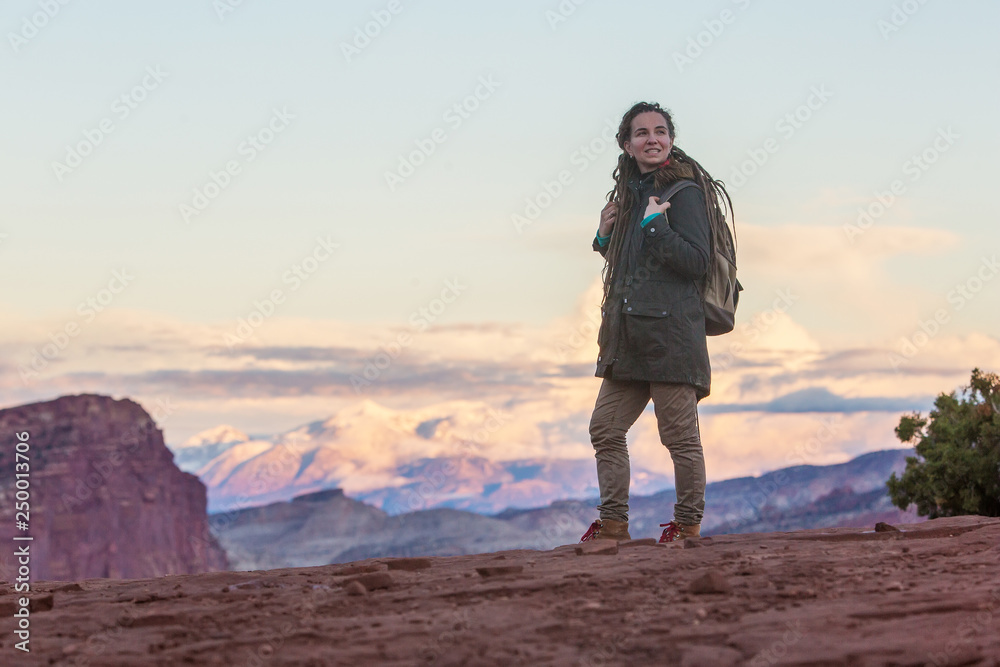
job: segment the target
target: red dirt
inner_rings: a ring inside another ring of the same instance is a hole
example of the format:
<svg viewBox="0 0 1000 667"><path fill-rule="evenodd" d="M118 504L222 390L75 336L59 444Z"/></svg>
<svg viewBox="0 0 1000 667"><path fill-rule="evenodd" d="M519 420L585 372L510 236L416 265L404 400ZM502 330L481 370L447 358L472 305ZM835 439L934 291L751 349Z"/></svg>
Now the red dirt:
<svg viewBox="0 0 1000 667"><path fill-rule="evenodd" d="M604 556L566 546L547 552L522 551L429 559L430 568L410 562L390 569L386 558L322 567L167 576L149 579L35 583L32 596L54 596L51 610L39 604L31 615L31 655L14 650L13 592L7 584L0 595L0 655L4 664L129 665L686 665L1000 665L1000 520L961 516L902 527L902 532L844 529L719 536L672 546L640 544Z"/></svg>

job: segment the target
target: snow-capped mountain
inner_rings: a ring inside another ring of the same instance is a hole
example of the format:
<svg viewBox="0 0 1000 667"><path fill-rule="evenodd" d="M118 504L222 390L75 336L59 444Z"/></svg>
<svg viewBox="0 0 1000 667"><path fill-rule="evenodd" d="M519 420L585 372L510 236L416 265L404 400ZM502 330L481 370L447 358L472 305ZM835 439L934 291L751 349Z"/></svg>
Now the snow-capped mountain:
<svg viewBox="0 0 1000 667"><path fill-rule="evenodd" d="M247 434L229 425L221 425L196 434L183 444L170 447L175 455L175 463L182 471L196 473L210 461L235 444L246 442L250 439Z"/></svg>
<svg viewBox="0 0 1000 667"><path fill-rule="evenodd" d="M365 399L325 420L313 422L266 439L254 439L228 425L200 433L175 450L179 466L198 475L208 489L210 513L287 500L298 495L336 487L391 514L438 507L448 507L484 513L544 505L558 499L594 496L597 491L593 456L590 442L577 433L564 433L536 419L517 419L511 414L474 401L453 401L413 410L394 410ZM672 480L661 474L633 468L634 491L649 493L668 487Z"/></svg>

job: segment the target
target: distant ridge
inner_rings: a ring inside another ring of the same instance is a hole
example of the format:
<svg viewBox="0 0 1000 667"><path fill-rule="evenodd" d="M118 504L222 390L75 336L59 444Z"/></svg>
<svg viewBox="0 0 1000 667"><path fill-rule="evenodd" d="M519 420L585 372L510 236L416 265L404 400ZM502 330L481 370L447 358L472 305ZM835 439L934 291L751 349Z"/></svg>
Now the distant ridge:
<svg viewBox="0 0 1000 667"><path fill-rule="evenodd" d="M575 434L564 435L558 443L551 434L533 433L530 438L547 443L544 455L518 441L524 433L505 434L501 429L511 417L477 401L451 401L415 409L395 410L366 399L324 420L313 421L272 437L254 438L226 424L200 433L174 449L177 466L200 477L208 489L209 512L265 505L328 488L343 488L348 496L376 506L393 515L444 506L488 515L512 507L531 508L564 498L588 497L597 493L592 452ZM669 476L633 466L633 482L638 492L652 492L669 486Z"/></svg>
<svg viewBox="0 0 1000 667"><path fill-rule="evenodd" d="M556 501L545 507L507 510L489 516L443 507L393 516L366 503L346 496L341 489L327 489L273 504L211 515L210 526L228 553L235 569L260 569L340 563L364 558L459 555L520 548L545 549L576 542L596 515L597 499ZM913 523L922 520L912 512L901 511L890 503L884 483L891 473L903 470L910 449L871 452L845 463L827 466L799 465L761 475L709 483L703 534L766 532L833 527L870 526L879 521ZM648 496L632 496L630 503L630 531L634 537L658 537L660 524L672 519L673 489Z"/></svg>

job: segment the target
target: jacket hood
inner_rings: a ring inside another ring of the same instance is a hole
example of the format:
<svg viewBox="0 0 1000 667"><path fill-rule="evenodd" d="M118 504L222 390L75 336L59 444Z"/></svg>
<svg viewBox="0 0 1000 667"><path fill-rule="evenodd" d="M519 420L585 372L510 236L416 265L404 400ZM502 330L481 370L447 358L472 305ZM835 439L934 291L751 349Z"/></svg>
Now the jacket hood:
<svg viewBox="0 0 1000 667"><path fill-rule="evenodd" d="M695 176L693 167L687 163L681 163L677 159L672 157L667 164L653 171L634 178L630 180L630 185L637 187L641 185L645 186L651 183L654 177L659 187L676 181L685 179L694 180Z"/></svg>
<svg viewBox="0 0 1000 667"><path fill-rule="evenodd" d="M694 179L694 168L688 163L682 163L672 157L667 164L657 170L661 176L665 177L667 181L674 181L684 179Z"/></svg>

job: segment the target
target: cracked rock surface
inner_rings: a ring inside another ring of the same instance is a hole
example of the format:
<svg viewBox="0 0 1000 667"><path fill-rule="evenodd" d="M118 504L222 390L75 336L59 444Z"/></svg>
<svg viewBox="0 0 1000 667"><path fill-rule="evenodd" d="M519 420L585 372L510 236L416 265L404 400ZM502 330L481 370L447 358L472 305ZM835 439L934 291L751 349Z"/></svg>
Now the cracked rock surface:
<svg viewBox="0 0 1000 667"><path fill-rule="evenodd" d="M12 611L16 596L10 584L0 585L0 651L4 664L171 665L610 665L1000 665L1000 519L958 517L897 526L898 532L875 532L873 527L717 536L700 540L700 548L642 544L603 554L577 554L573 544L551 550L433 558L396 567L385 557L341 565L261 571L170 575L148 579L35 582L31 596L53 600L31 612L31 655L15 654Z"/></svg>

